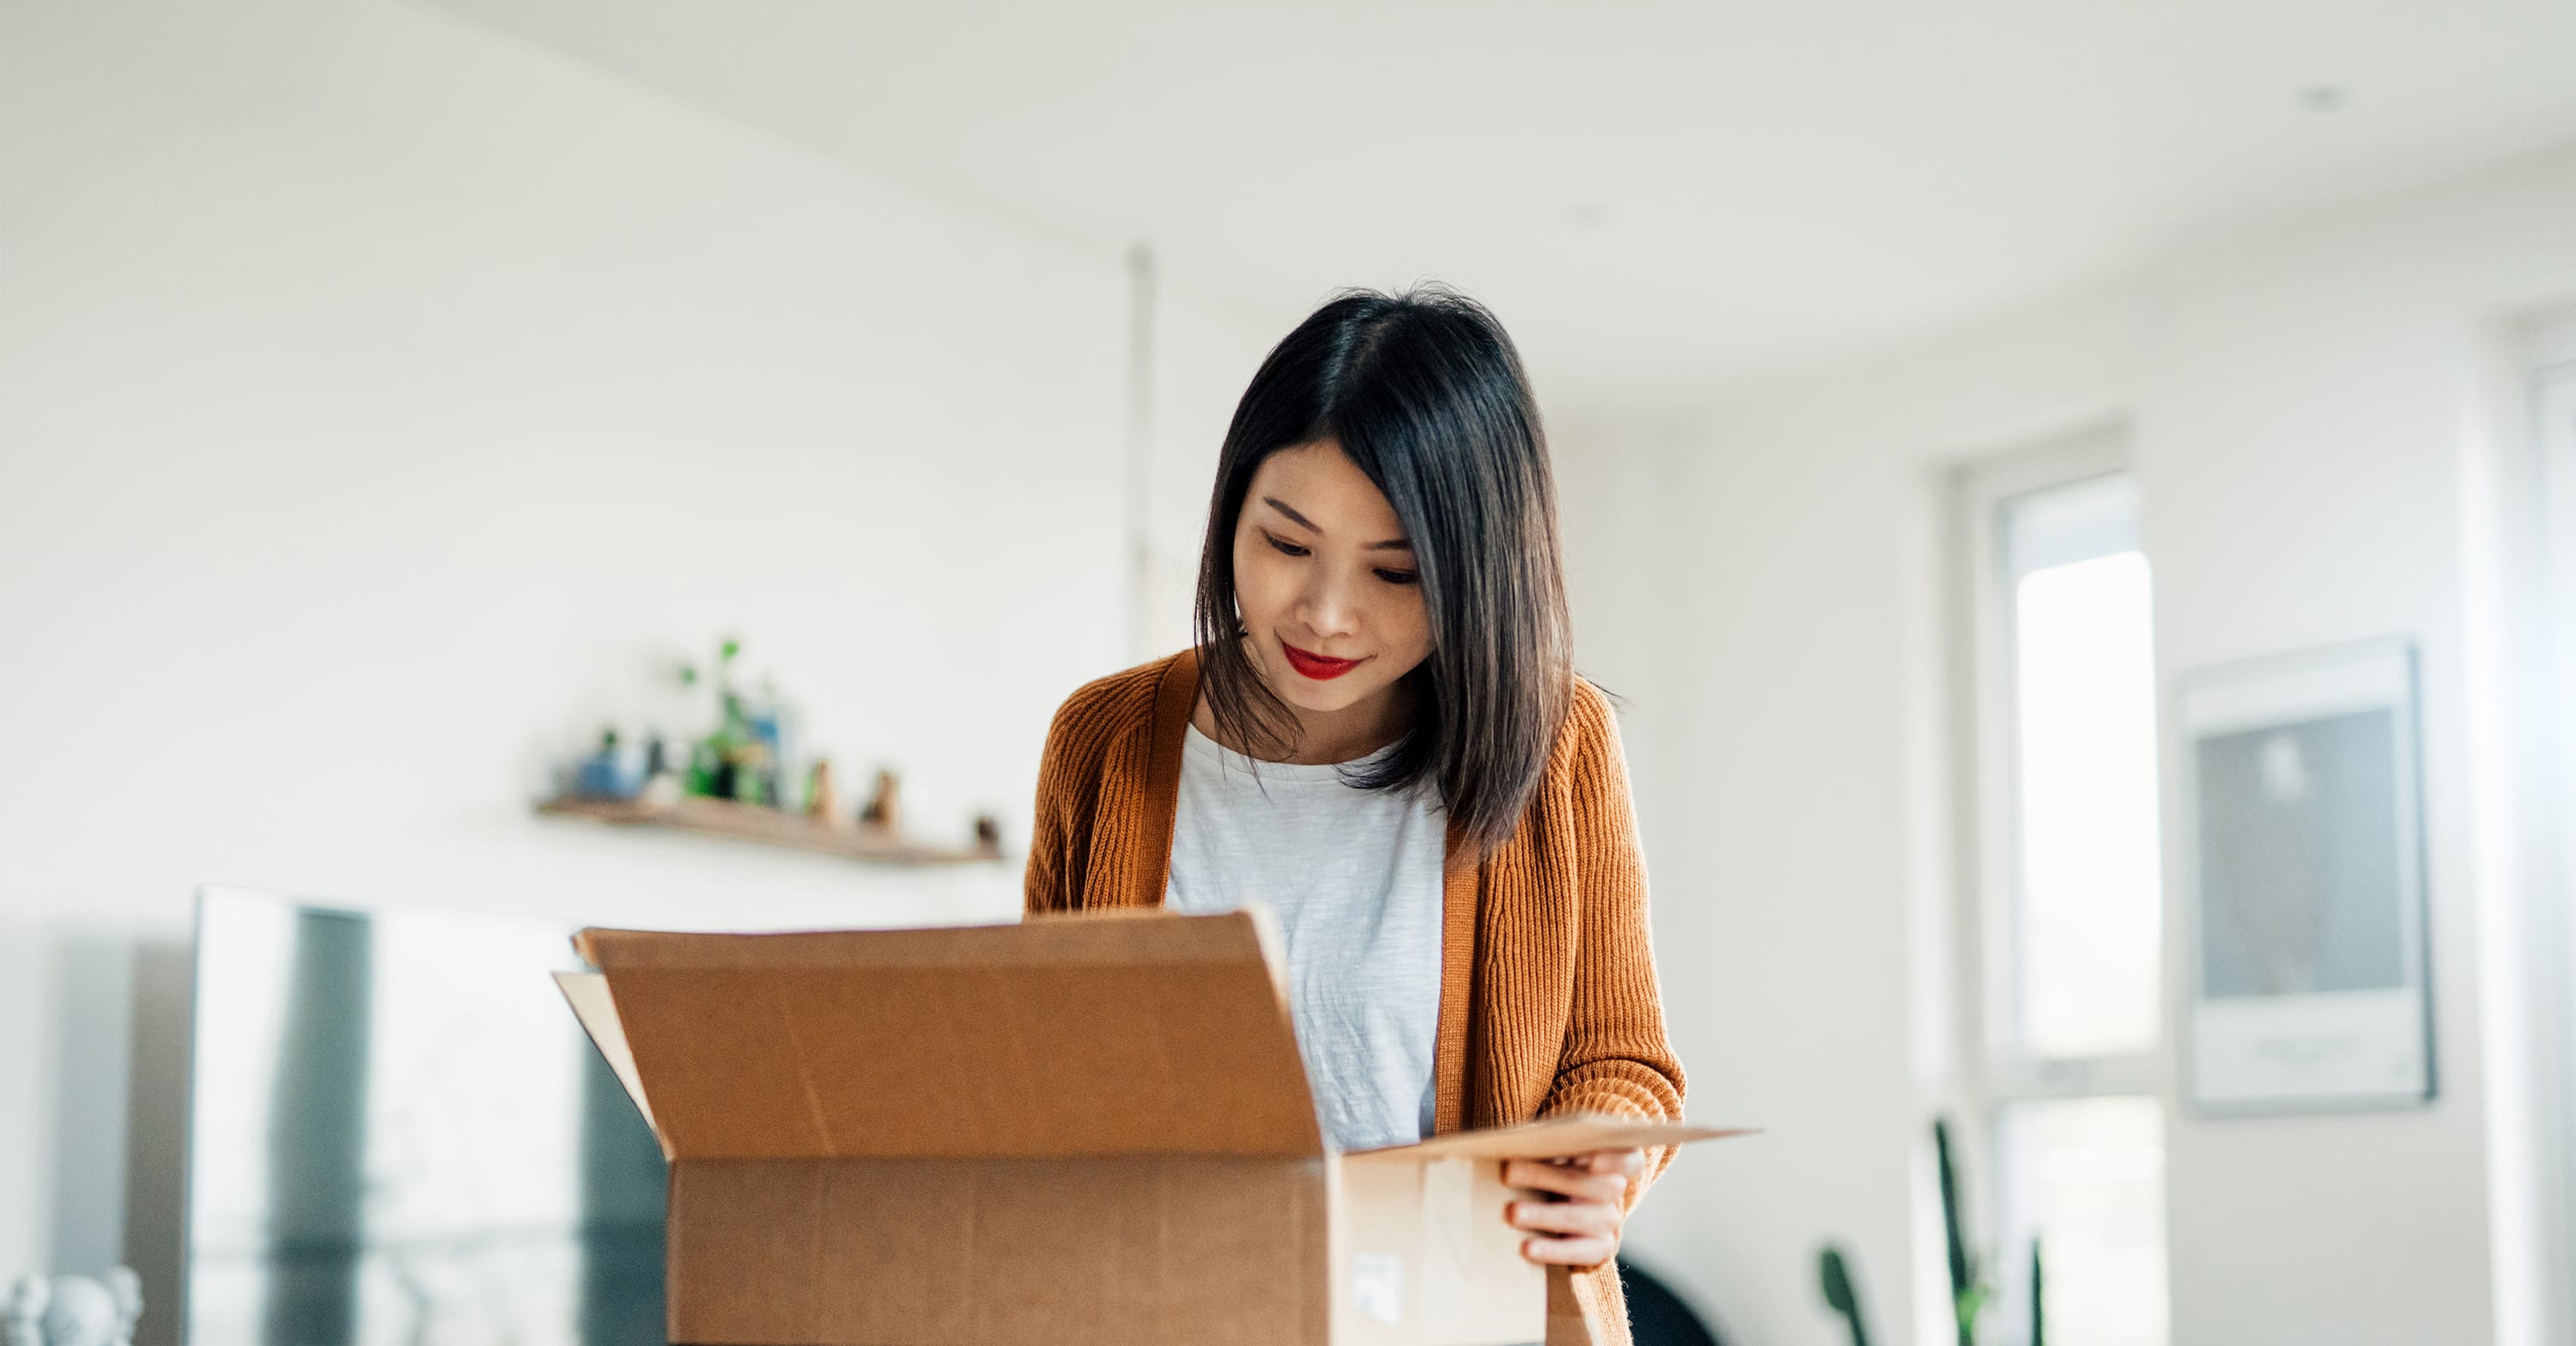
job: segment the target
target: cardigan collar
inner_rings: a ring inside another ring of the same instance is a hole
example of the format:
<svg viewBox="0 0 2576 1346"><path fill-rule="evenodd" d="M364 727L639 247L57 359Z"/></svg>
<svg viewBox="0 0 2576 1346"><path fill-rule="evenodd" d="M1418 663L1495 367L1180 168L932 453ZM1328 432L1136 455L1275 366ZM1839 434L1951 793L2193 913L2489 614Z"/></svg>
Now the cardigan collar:
<svg viewBox="0 0 2576 1346"><path fill-rule="evenodd" d="M1443 911L1441 990L1434 1060L1434 1134L1445 1134L1466 1128L1468 1025L1475 955L1480 866L1474 861L1474 847L1454 824L1448 829L1442 893ZM1160 906L1168 889L1170 861L1186 735L1198 700L1199 656L1194 647L1169 660L1155 690L1143 801L1146 813L1141 843L1147 848L1132 870L1140 884L1131 899L1138 906Z"/></svg>

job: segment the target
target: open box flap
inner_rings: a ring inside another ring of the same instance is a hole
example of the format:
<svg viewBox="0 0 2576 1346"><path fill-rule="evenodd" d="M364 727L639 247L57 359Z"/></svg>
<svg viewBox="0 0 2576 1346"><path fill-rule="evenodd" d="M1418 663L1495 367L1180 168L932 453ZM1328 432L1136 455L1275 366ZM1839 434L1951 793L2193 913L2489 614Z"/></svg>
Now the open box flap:
<svg viewBox="0 0 2576 1346"><path fill-rule="evenodd" d="M1644 1121L1593 1113L1569 1113L1512 1126L1457 1132L1408 1145L1356 1152L1351 1157L1428 1158L1465 1157L1488 1158L1554 1158L1605 1150L1664 1146L1754 1133L1748 1128L1714 1128L1674 1122Z"/></svg>
<svg viewBox="0 0 2576 1346"><path fill-rule="evenodd" d="M1158 1154L1320 1156L1325 1148L1260 914L1045 919L1011 926L745 935L583 930L575 945L603 974L632 1058L636 1088L673 1158L1050 1157Z"/></svg>
<svg viewBox="0 0 2576 1346"><path fill-rule="evenodd" d="M670 1148L655 1123L636 1071L635 1065L604 976L595 972L558 972L551 974L575 1014L662 1147L666 1160L672 1157Z"/></svg>

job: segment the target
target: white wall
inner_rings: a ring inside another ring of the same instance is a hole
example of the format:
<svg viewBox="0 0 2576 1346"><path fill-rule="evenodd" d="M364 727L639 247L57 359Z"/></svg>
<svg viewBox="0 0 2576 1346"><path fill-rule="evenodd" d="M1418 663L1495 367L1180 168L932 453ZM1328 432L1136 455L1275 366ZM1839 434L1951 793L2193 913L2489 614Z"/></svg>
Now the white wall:
<svg viewBox="0 0 2576 1346"><path fill-rule="evenodd" d="M1216 309L1157 285L1153 307L1151 383L1147 423L1151 448L1142 482L1146 583L1147 644L1157 652L1179 649L1193 640L1192 616L1202 539L1220 449L1237 401L1269 349L1305 316L1304 310L1235 312Z"/></svg>
<svg viewBox="0 0 2576 1346"><path fill-rule="evenodd" d="M1573 451L1618 460L1626 488L1573 494L1569 513L1586 659L1637 683L1632 721L1666 987L1699 1116L1768 1125L1769 1136L1686 1158L1641 1213L1633 1242L1753 1341L1837 1341L1814 1284L1813 1253L1828 1238L1850 1243L1891 1340L1924 1340L1919 1306L1938 1298L1914 1237L1926 1213L1920 1131L1953 1069L1920 1021L1940 960L1920 957L1948 890L1939 481L1946 466L2110 417L2127 420L2155 577L2160 674L2351 638L2403 633L2422 641L2440 1101L2420 1112L2207 1122L2168 1106L2168 1215L2175 1343L2533 1341L2554 1309L2534 1266L2529 1222L2488 1197L2531 1181L2496 1137L2518 1134L2523 1094L2492 1061L2485 1025L2501 1010L2480 977L2480 943L2524 892L2506 789L2511 734L2472 734L2472 710L2495 706L2509 681L2467 613L2497 600L2495 541L2480 525L2526 490L2501 325L2515 313L2576 295L2576 148L2431 189L2208 242L2112 285L1739 392L1677 422L1595 418L1560 430Z"/></svg>
<svg viewBox="0 0 2576 1346"><path fill-rule="evenodd" d="M900 765L918 827L962 839L973 811L995 809L1019 847L1047 715L1074 684L1129 661L1123 495L1129 301L1120 262L1026 239L434 11L386 1L254 0L203 8L135 0L5 0L0 29L0 805L0 1270L136 1256L168 1305L177 1101L159 984L125 995L80 973L169 981L199 883L671 924L857 924L1003 918L1017 911L1017 865L916 872L532 818L548 770L609 718L638 727L654 663L739 631L846 772ZM1226 316L1167 299L1165 324L1189 342L1160 423L1176 462L1207 454L1261 345ZM156 1191L122 1200L127 1154Z"/></svg>

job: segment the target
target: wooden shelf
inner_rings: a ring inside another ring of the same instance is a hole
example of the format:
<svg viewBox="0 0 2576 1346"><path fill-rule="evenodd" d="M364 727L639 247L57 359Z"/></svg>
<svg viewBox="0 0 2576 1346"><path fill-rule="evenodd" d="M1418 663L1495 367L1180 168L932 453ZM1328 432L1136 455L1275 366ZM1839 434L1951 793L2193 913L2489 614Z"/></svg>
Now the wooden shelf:
<svg viewBox="0 0 2576 1346"><path fill-rule="evenodd" d="M799 814L714 799L688 797L664 806L639 801L560 797L537 805L539 814L584 819L617 826L659 828L807 850L865 860L912 865L962 864L999 861L1005 858L998 847L944 847L922 844L874 827L829 825Z"/></svg>

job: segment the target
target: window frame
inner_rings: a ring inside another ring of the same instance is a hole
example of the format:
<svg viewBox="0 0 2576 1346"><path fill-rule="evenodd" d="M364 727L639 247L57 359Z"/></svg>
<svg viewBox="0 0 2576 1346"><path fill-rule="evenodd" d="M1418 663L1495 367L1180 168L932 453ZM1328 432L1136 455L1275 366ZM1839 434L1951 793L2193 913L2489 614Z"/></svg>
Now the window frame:
<svg viewBox="0 0 2576 1346"><path fill-rule="evenodd" d="M2172 1134L2171 1083L2175 1016L2169 883L2158 885L2155 1039L2139 1050L2076 1056L2030 1052L2015 1042L2016 919L2020 902L2020 720L2015 670L2014 602L2001 509L2016 497L2132 471L2126 425L2114 419L1960 465L1952 472L1953 636L1965 643L1964 656L1952 662L1961 684L1953 698L1954 741L1962 746L1968 812L1956 829L1963 860L1953 916L1953 971L1960 993L1954 1009L1962 1140L1977 1171L1966 1197L1996 1218L1980 1225L1994 1240L2023 1199L2005 1170L2005 1119L2016 1105L2091 1098L2133 1098L2156 1109L2164 1137ZM2002 1305L2027 1306L2027 1255L1998 1244L1989 1274ZM2166 855L2163 776L2170 753L2161 670L2151 674L2156 689L2158 855ZM1994 1325L2011 1342L2017 1329L2007 1320Z"/></svg>
<svg viewBox="0 0 2576 1346"><path fill-rule="evenodd" d="M1971 644L1969 738L1974 754L1973 894L1963 914L1974 965L1967 969L1969 1066L1978 1079L1973 1093L1990 1104L2110 1095L2163 1095L2173 1007L2165 969L2172 934L2160 911L2158 1032L2153 1043L2138 1051L2057 1057L2021 1050L2011 1040L2015 922L2019 905L2019 722L2013 652L2013 606L1999 524L2001 506L2023 495L2129 472L2124 433L2116 424L2083 431L1970 466L1961 471L1957 525L1962 535ZM2158 746L2164 747L2162 697L2158 697Z"/></svg>
<svg viewBox="0 0 2576 1346"><path fill-rule="evenodd" d="M2576 1301L2576 1160L2576 1045L2576 932L2576 812L2576 689L2564 672L2576 668L2576 310L2533 323L2525 330L2532 451L2540 487L2539 516L2543 590L2549 630L2542 644L2550 667L2548 708L2554 720L2548 775L2554 788L2548 819L2556 833L2554 869L2547 886L2558 900L2534 902L2528 913L2534 940L2548 950L2533 969L2530 1009L2540 1021L2542 1142L2535 1157L2548 1195L2540 1212L2543 1259L2553 1283L2544 1290L2552 1333L2565 1340L2569 1304Z"/></svg>

